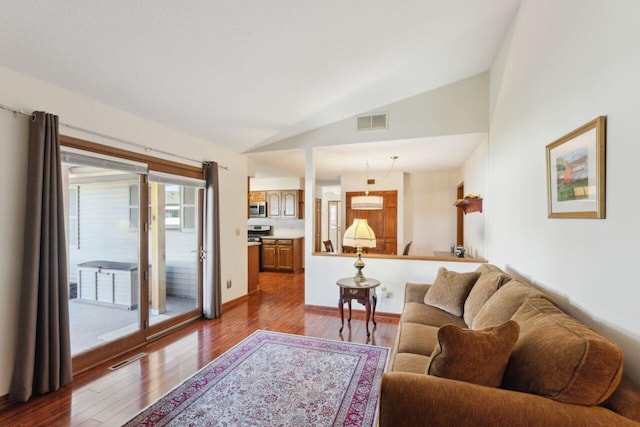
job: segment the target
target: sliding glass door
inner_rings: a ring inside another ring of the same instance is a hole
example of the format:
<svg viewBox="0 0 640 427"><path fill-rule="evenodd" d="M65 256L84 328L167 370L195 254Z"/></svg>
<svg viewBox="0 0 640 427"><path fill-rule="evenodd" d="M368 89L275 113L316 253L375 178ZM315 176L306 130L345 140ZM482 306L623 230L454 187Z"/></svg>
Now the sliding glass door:
<svg viewBox="0 0 640 427"><path fill-rule="evenodd" d="M201 218L200 213L201 199L200 183L180 177L153 173L149 177L150 224L149 237L150 283L149 288L150 310L150 325L156 325L167 319L184 316L201 308L201 246Z"/></svg>
<svg viewBox="0 0 640 427"><path fill-rule="evenodd" d="M203 180L148 170L148 164L63 148L63 178L66 184L66 207L69 272L71 347L76 371L76 355L82 362L78 366L90 365L108 356L120 353L202 314L202 232Z"/></svg>
<svg viewBox="0 0 640 427"><path fill-rule="evenodd" d="M70 318L72 354L76 354L118 339L139 329L140 286L139 281L139 221L137 217L131 218L130 205L139 205L138 183L140 175L111 167L99 167L88 165L80 160L71 160L62 164L67 183L67 218L70 295Z"/></svg>

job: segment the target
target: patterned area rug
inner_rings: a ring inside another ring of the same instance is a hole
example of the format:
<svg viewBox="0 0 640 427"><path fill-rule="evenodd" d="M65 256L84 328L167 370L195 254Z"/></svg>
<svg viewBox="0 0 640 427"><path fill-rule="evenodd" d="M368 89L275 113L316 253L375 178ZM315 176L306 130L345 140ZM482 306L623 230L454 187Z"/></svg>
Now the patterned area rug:
<svg viewBox="0 0 640 427"><path fill-rule="evenodd" d="M381 380L389 352L388 348L258 330L129 421L126 426L328 426L336 425L353 426L372 426L375 417Z"/></svg>

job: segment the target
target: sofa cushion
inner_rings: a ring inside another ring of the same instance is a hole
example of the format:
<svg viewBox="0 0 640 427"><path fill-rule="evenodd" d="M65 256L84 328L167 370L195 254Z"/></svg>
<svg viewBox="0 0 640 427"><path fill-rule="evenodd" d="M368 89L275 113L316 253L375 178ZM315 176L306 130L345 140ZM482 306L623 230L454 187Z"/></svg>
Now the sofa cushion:
<svg viewBox="0 0 640 427"><path fill-rule="evenodd" d="M464 304L464 319L467 325L471 327L477 314L485 303L509 278L506 274L496 271L489 272L482 272L472 288Z"/></svg>
<svg viewBox="0 0 640 427"><path fill-rule="evenodd" d="M430 357L437 343L438 327L431 326L407 322L400 322L397 337L397 341L396 351L399 353L413 353Z"/></svg>
<svg viewBox="0 0 640 427"><path fill-rule="evenodd" d="M481 274L486 273L490 273L494 272L496 273L500 273L508 277L508 274L498 267L494 265L488 263L484 263L479 265L475 272L477 272Z"/></svg>
<svg viewBox="0 0 640 427"><path fill-rule="evenodd" d="M480 329L501 324L509 320L527 298L534 297L544 297L546 296L531 285L527 283L516 280L512 280L502 286L488 299L478 312L472 323L472 329Z"/></svg>
<svg viewBox="0 0 640 427"><path fill-rule="evenodd" d="M511 320L500 325L480 330L462 329L452 325L445 325L439 329L437 343L426 371L427 374L492 387L498 387L501 383L504 371L509 359L512 350L518 338L519 328L517 323Z"/></svg>
<svg viewBox="0 0 640 427"><path fill-rule="evenodd" d="M431 286L431 284L423 284L407 282L405 285L405 297L404 302L407 303L411 302L416 303L424 303L424 298L428 290Z"/></svg>
<svg viewBox="0 0 640 427"><path fill-rule="evenodd" d="M601 405L617 413L640 423L640 387L631 381L630 379L623 375L621 379L620 383L616 389L607 400Z"/></svg>
<svg viewBox="0 0 640 427"><path fill-rule="evenodd" d="M424 375L426 368L430 361L430 357L411 353L397 353L394 358L392 369L393 372L408 372L413 373L420 374Z"/></svg>
<svg viewBox="0 0 640 427"><path fill-rule="evenodd" d="M440 267L436 278L433 284L426 293L424 300L425 304L437 307L456 316L461 317L463 312L464 303L471 289L480 274L476 272L461 273L450 271L443 267Z"/></svg>
<svg viewBox="0 0 640 427"><path fill-rule="evenodd" d="M439 327L446 324L454 324L461 327L465 327L466 325L463 319L438 308L419 302L421 303L406 303L404 306L402 316L401 318L403 322L410 322Z"/></svg>
<svg viewBox="0 0 640 427"><path fill-rule="evenodd" d="M529 298L522 305L512 318L520 325L520 337L514 348L503 379L503 388L541 395L565 403L584 405L598 405L607 399L619 384L622 372L623 354L618 346L564 313L551 302L542 298Z"/></svg>

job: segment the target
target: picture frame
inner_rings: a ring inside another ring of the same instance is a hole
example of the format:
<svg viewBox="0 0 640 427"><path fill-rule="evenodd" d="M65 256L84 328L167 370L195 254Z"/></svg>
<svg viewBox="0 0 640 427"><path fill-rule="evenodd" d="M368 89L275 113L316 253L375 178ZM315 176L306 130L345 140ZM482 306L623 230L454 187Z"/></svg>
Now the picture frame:
<svg viewBox="0 0 640 427"><path fill-rule="evenodd" d="M546 146L548 197L548 218L576 218L599 219L605 218L605 199L606 191L605 184L606 116L600 116L595 119L551 143Z"/></svg>

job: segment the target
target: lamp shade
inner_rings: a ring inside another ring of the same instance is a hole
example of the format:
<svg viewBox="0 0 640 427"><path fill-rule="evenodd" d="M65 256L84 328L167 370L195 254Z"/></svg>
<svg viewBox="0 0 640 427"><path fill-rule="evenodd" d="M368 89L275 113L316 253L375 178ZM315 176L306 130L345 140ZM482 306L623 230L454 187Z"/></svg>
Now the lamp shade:
<svg viewBox="0 0 640 427"><path fill-rule="evenodd" d="M374 232L368 224L366 219L354 219L353 223L345 232L343 238L343 246L362 247L372 248L376 247L376 237Z"/></svg>
<svg viewBox="0 0 640 427"><path fill-rule="evenodd" d="M364 196L353 196L351 199L351 208L357 210L377 210L383 208L383 196L373 196L368 194Z"/></svg>

